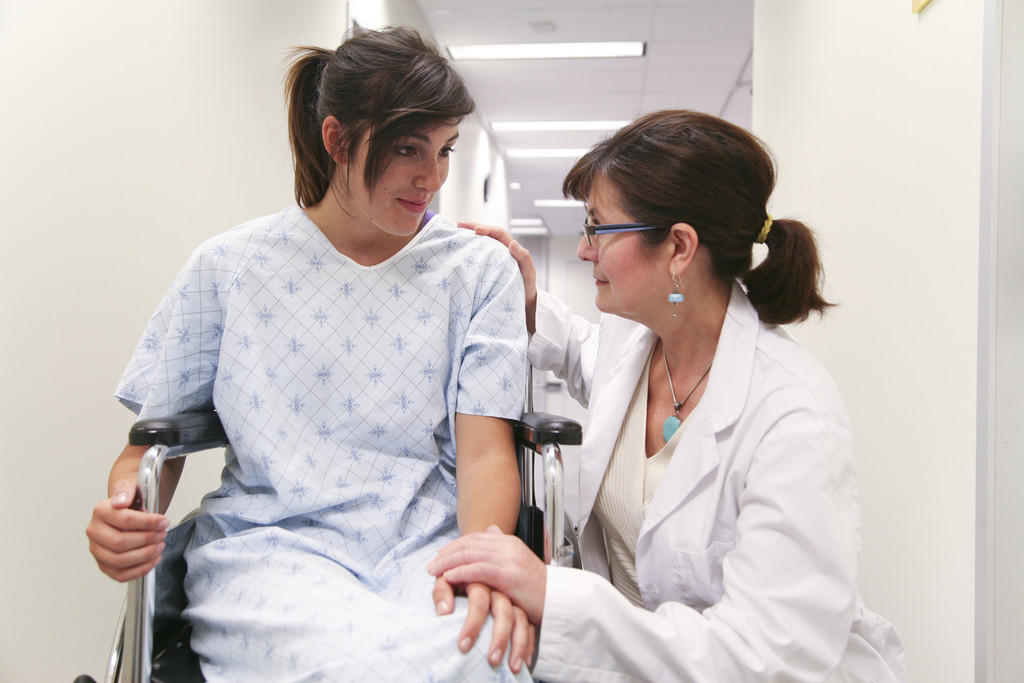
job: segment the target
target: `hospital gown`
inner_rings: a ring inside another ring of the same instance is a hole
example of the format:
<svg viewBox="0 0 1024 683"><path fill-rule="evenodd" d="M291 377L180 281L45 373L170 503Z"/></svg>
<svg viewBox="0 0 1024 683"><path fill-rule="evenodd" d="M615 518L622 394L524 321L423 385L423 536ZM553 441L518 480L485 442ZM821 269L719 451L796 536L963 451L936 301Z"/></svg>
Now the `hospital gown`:
<svg viewBox="0 0 1024 683"><path fill-rule="evenodd" d="M516 418L522 409L526 365L523 287L516 264L501 245L435 216L404 249L380 265L362 266L339 254L303 211L293 206L276 215L253 220L205 243L193 254L153 316L115 395L144 418L216 407L230 439L221 486L203 499L192 545L186 550L188 607L184 615L194 623L193 644L209 680L449 681L530 680L525 672L514 678L506 663L494 669L486 662L491 620L470 654L460 654L455 644L466 615L462 598L457 615L437 617L431 598L433 583L424 563L456 535L454 413Z"/></svg>

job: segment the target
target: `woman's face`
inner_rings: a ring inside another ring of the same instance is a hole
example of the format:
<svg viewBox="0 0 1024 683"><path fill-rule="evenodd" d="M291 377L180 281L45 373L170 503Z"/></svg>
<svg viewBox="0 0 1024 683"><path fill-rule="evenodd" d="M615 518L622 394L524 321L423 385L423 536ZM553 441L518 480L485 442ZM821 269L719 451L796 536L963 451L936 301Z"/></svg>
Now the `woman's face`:
<svg viewBox="0 0 1024 683"><path fill-rule="evenodd" d="M390 235L407 236L415 234L421 224L426 209L447 178L452 147L458 137L458 125L443 125L428 131L420 132L399 140L396 155L387 167L372 191L366 188L363 177L368 142L365 137L359 145L348 172L351 183L347 209L350 215L366 227L372 226Z"/></svg>
<svg viewBox="0 0 1024 683"><path fill-rule="evenodd" d="M581 238L577 253L581 260L591 262L597 290L595 304L599 310L647 324L666 305L665 300L672 287L667 256L662 264L660 251L646 246L635 231L594 236L590 245L585 236ZM634 223L636 218L624 212L619 203L617 192L605 179L598 177L587 199L588 217L593 224Z"/></svg>

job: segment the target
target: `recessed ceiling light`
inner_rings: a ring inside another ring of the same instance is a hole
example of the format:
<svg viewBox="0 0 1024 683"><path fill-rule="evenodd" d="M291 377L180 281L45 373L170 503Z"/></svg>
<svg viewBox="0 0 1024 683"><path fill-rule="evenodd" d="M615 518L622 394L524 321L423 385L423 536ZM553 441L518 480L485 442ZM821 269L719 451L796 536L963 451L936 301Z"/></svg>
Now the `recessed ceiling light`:
<svg viewBox="0 0 1024 683"><path fill-rule="evenodd" d="M474 45L448 46L449 53L454 60L537 59L580 58L642 57L645 53L645 43L641 41L622 42L539 43Z"/></svg>
<svg viewBox="0 0 1024 683"><path fill-rule="evenodd" d="M518 181L513 181L509 183L509 188L512 190L517 190L522 189L522 183Z"/></svg>
<svg viewBox="0 0 1024 683"><path fill-rule="evenodd" d="M496 132L526 132L549 131L592 131L617 130L628 124L629 120L610 120L606 121L530 121L508 122L492 122L491 127Z"/></svg>
<svg viewBox="0 0 1024 683"><path fill-rule="evenodd" d="M533 205L539 208L569 208L582 207L585 205L582 201L570 199L537 199L539 200L534 200Z"/></svg>
<svg viewBox="0 0 1024 683"><path fill-rule="evenodd" d="M523 148L521 149L507 149L506 153L509 158L579 158L588 151L586 148L539 148L533 149Z"/></svg>

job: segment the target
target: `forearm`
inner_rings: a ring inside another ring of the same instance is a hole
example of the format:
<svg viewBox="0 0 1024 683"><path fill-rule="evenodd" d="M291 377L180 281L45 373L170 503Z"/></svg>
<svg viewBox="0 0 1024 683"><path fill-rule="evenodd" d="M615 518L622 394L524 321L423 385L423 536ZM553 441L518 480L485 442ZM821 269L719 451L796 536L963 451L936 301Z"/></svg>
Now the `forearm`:
<svg viewBox="0 0 1024 683"><path fill-rule="evenodd" d="M510 458L503 453L477 458L473 465L466 467L460 466L457 476L457 484L459 492L457 510L458 523L461 534L485 531L491 524L496 525L508 534L515 530L520 502L520 481L514 457Z"/></svg>

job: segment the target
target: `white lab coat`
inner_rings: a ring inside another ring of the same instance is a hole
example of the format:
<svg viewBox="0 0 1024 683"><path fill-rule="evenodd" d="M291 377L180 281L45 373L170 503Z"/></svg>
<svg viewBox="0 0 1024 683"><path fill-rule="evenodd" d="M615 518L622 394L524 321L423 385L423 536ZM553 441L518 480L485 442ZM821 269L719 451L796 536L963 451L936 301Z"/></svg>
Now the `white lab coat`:
<svg viewBox="0 0 1024 683"><path fill-rule="evenodd" d="M581 549L584 571L549 566L538 659L533 673L539 680L596 683L607 681L904 681L903 648L898 635L888 622L864 608L857 595L858 511L851 433L845 408L830 376L808 352L779 327L762 324L741 287L734 287L706 390L681 438L643 521L637 545L636 567L639 587L647 609L636 608L610 584L602 530L591 512L628 404L657 337L646 326L605 314L597 327L576 316L546 292L539 295L536 331L529 348L530 362L566 380L571 394L589 407L580 462Z"/></svg>

